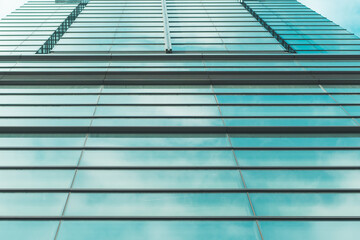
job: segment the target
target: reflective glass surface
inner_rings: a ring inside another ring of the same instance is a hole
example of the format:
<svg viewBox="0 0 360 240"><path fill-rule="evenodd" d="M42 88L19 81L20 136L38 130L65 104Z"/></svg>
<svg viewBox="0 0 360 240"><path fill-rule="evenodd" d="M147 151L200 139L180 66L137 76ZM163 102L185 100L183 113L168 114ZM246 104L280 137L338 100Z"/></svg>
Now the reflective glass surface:
<svg viewBox="0 0 360 240"><path fill-rule="evenodd" d="M118 221L64 221L61 226L58 237L59 240L80 239L92 240L104 238L120 240L121 239L130 239L134 240L147 239L151 240L160 239L173 239L177 240L184 239L194 240L205 239L209 239L213 240L218 239L230 240L234 239L255 240L259 240L260 238L256 224L253 222L240 221L242 222L230 221L212 222L190 221Z"/></svg>
<svg viewBox="0 0 360 240"><path fill-rule="evenodd" d="M228 194L224 193L218 194L193 194L189 193L185 194L166 194L158 193L152 194L148 193L144 194L81 194L73 193L70 197L65 213L68 216L249 216L251 213L248 199L246 194Z"/></svg>

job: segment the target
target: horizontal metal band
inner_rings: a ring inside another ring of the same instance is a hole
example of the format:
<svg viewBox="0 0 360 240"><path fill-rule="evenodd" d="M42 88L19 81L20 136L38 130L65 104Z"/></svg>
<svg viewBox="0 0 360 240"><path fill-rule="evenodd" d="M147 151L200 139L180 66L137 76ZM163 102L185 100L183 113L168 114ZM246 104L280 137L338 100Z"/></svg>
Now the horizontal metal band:
<svg viewBox="0 0 360 240"><path fill-rule="evenodd" d="M174 171L183 170L201 171L226 170L262 170L266 171L271 170L286 170L301 171L305 170L309 171L314 170L329 170L333 171L340 170L360 170L360 166L100 166L102 165L96 166L17 166L0 166L0 170L76 170L74 169L83 170L119 170L117 171L126 170L142 170L146 171L151 170L159 170Z"/></svg>
<svg viewBox="0 0 360 240"><path fill-rule="evenodd" d="M360 221L360 216L0 216L0 221L66 221Z"/></svg>
<svg viewBox="0 0 360 240"><path fill-rule="evenodd" d="M18 151L25 150L90 150L88 151L95 150L97 151L102 150L106 151L109 150L129 150L133 151L140 150L149 151L156 150L163 151L161 150L167 151L171 150L172 151L177 151L198 150L208 151L227 150L234 150L239 151L243 150L246 151L250 150L259 151L280 151L285 150L283 151L296 150L360 150L360 146L358 147L335 147L337 146L331 147L86 147L88 146L80 147L4 147L0 146L0 151L5 150L14 150Z"/></svg>
<svg viewBox="0 0 360 240"><path fill-rule="evenodd" d="M126 104L114 104L91 103L87 104L0 104L0 107L68 107L66 106L73 107L99 106L98 107L104 106L104 107L108 106L113 107L122 106L127 107L136 106L149 107L153 106L158 107L166 106L170 107L185 106L189 107L194 106L209 106L207 107L216 106L234 106L232 107L241 106L298 106L360 106L360 103L302 103L293 103L295 104L289 103L250 103L246 104L246 103L242 104L234 103L223 104L209 103L210 104L204 103L199 103L169 104L163 103L165 104L154 104L138 103L130 104L132 103Z"/></svg>
<svg viewBox="0 0 360 240"><path fill-rule="evenodd" d="M238 119L319 119L345 119L360 118L359 114L350 116L349 115L343 116L167 116L162 116L0 116L0 119L189 119L187 118L194 119L233 119L231 118Z"/></svg>
<svg viewBox="0 0 360 240"><path fill-rule="evenodd" d="M356 54L348 55L350 54L320 54L316 55L310 54L235 54L228 53L224 54L208 54L204 53L184 54L171 54L171 55L163 53L164 54L88 54L84 55L74 54L68 54L64 55L62 54L40 55L0 55L0 61L56 61L114 61L155 60L360 60L360 55Z"/></svg>
<svg viewBox="0 0 360 240"><path fill-rule="evenodd" d="M37 93L25 93L27 92L21 93L0 93L0 96L82 96L86 95L99 96L125 96L129 95L134 96L152 96L177 95L186 96L190 95L211 96L218 95L233 96L231 95L240 96L263 96L261 95L268 96L286 96L290 95L291 96L295 95L300 96L306 95L305 96L339 95L360 95L360 90L357 92L272 92L274 93L268 92L200 92L202 93L196 92L135 92L117 92L119 93L114 92L110 93L111 92L89 92L87 93L81 92L68 93L64 92L44 93L39 92Z"/></svg>
<svg viewBox="0 0 360 240"><path fill-rule="evenodd" d="M176 194L185 193L200 194L211 193L209 194L222 193L286 193L317 193L321 194L328 193L360 193L360 189L336 189L332 188L326 189L293 189L262 189L260 188L256 189L252 188L240 189L190 189L192 188L184 189L140 189L142 188L134 189L120 189L112 188L114 189L94 188L65 188L67 189L59 188L11 188L1 188L0 193L69 193L67 192L76 193L137 193L150 194L154 193L163 194L169 193Z"/></svg>
<svg viewBox="0 0 360 240"><path fill-rule="evenodd" d="M311 127L305 126L293 127L283 126L239 126L240 127L217 126L212 127L202 126L181 127L175 126L171 127L157 126L125 126L121 127L107 126L72 126L50 127L36 126L24 127L4 126L0 128L0 133L24 133L28 134L39 133L45 134L46 133L64 133L68 134L85 133L106 133L111 134L116 133L123 134L127 133L162 134L191 134L224 133L222 134L230 133L244 133L265 134L272 133L276 134L278 133L301 134L315 134L346 133L344 134L360 133L360 126L309 126Z"/></svg>

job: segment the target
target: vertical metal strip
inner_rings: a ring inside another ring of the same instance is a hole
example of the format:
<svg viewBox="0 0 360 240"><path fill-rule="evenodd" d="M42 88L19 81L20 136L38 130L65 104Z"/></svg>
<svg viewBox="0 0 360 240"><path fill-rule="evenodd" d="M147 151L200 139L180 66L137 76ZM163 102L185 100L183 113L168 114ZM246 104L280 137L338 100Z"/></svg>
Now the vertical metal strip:
<svg viewBox="0 0 360 240"><path fill-rule="evenodd" d="M169 23L167 12L167 7L166 0L161 0L162 6L162 14L163 18L164 32L165 48L165 52L168 53L172 53L172 47L170 34Z"/></svg>

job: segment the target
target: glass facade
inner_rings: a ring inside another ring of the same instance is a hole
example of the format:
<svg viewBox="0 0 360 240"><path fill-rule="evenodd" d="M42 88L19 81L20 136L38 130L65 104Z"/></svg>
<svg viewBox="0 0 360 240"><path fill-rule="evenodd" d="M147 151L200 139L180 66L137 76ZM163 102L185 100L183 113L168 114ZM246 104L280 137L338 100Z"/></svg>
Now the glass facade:
<svg viewBox="0 0 360 240"><path fill-rule="evenodd" d="M235 0L82 0L30 1L0 22L0 239L38 239L42 240L95 239L165 240L170 239L278 240L293 239L357 239L360 232L360 59L358 55L358 38L294 0L246 0L242 2ZM49 41L62 24L68 24L56 43ZM78 5L87 3L79 14L72 15ZM37 52L46 43L51 52Z"/></svg>

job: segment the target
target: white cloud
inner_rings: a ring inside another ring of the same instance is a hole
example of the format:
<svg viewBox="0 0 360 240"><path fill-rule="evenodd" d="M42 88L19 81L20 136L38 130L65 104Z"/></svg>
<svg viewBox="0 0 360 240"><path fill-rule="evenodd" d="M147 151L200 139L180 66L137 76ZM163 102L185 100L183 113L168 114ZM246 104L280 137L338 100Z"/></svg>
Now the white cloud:
<svg viewBox="0 0 360 240"><path fill-rule="evenodd" d="M26 0L0 0L0 18L2 18L14 11L14 10L18 8L26 2L28 1Z"/></svg>
<svg viewBox="0 0 360 240"><path fill-rule="evenodd" d="M356 34L360 37L360 0L340 0L342 1L334 0L300 0L298 1L315 11L321 14L325 17L346 29L351 32Z"/></svg>

